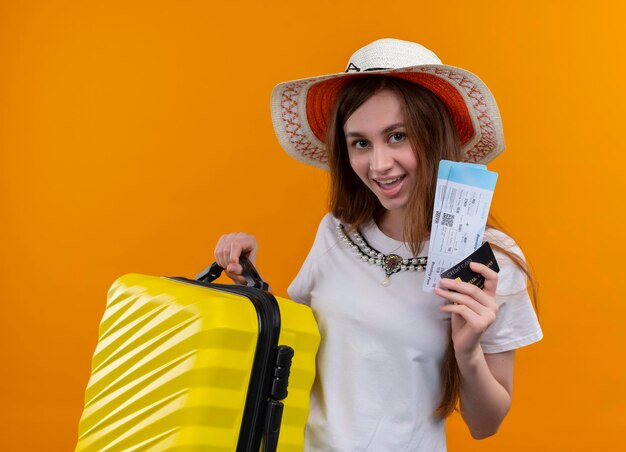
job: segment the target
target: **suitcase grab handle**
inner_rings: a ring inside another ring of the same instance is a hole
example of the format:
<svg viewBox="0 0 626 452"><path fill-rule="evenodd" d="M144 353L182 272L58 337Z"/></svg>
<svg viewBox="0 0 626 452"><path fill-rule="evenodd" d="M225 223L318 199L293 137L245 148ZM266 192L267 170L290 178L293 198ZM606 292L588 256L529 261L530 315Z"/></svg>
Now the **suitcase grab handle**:
<svg viewBox="0 0 626 452"><path fill-rule="evenodd" d="M246 256L241 255L239 260L243 270L243 275L246 280L246 285L252 287L266 291L269 290L269 284L265 281L261 277L254 266ZM195 279L202 282L211 283L221 275L224 269L215 262L199 273Z"/></svg>

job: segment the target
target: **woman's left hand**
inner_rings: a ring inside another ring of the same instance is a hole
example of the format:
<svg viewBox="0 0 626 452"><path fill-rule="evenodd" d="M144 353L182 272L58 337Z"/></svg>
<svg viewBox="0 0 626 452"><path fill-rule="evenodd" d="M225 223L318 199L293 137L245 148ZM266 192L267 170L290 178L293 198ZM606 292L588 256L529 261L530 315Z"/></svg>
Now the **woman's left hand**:
<svg viewBox="0 0 626 452"><path fill-rule="evenodd" d="M457 359L470 358L478 353L482 354L480 347L480 339L487 328L495 321L498 310L498 306L496 302L496 291L498 279L498 274L484 265L473 261L469 268L485 277L484 290L471 284L450 279L442 279L439 287L435 288L435 293L451 302L441 307L442 311L451 313L451 320L452 338Z"/></svg>

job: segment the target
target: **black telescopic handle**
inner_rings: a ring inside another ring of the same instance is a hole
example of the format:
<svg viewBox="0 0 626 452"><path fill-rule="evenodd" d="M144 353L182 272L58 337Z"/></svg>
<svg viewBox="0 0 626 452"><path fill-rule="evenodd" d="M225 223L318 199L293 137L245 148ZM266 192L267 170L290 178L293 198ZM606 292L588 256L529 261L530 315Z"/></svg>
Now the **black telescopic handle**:
<svg viewBox="0 0 626 452"><path fill-rule="evenodd" d="M264 281L248 258L243 253L240 257L239 262L243 269L243 275L246 280L246 286L252 287L267 291L269 287L268 283ZM195 279L202 282L210 283L217 279L222 273L224 269L215 262L198 274Z"/></svg>

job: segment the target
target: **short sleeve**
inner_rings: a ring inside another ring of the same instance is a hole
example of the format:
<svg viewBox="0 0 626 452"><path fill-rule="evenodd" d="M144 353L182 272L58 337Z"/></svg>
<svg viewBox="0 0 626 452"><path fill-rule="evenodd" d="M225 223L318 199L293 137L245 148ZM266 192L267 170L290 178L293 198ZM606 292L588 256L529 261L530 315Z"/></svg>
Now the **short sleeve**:
<svg viewBox="0 0 626 452"><path fill-rule="evenodd" d="M500 269L496 297L499 308L496 320L485 332L481 340L481 345L484 353L497 353L511 350L531 344L540 340L543 335L527 289L527 279L523 271L503 252L493 250ZM499 231L491 229L485 233L485 239L524 259L523 253L511 238Z"/></svg>
<svg viewBox="0 0 626 452"><path fill-rule="evenodd" d="M287 290L290 299L299 303L310 306L311 298L311 293L315 284L317 276L317 272L318 250L321 245L323 233L328 226L328 222L332 220L331 214L327 214L321 221L313 244L300 270L290 285Z"/></svg>
<svg viewBox="0 0 626 452"><path fill-rule="evenodd" d="M311 292L314 285L315 277L314 279L315 269L315 256L314 258L315 248L313 247L309 252L309 253L303 264L295 278L288 287L287 291L290 299L296 302L310 306Z"/></svg>

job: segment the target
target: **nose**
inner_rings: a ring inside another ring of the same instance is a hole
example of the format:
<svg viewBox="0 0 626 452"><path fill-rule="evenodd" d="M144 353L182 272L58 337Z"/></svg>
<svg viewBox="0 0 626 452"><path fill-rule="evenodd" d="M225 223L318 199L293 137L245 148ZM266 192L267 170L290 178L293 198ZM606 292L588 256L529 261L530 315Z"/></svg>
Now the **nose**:
<svg viewBox="0 0 626 452"><path fill-rule="evenodd" d="M393 165L393 159L391 154L387 148L383 145L378 145L373 148L371 155L370 162L370 170L374 173L381 174L385 173L391 169Z"/></svg>

